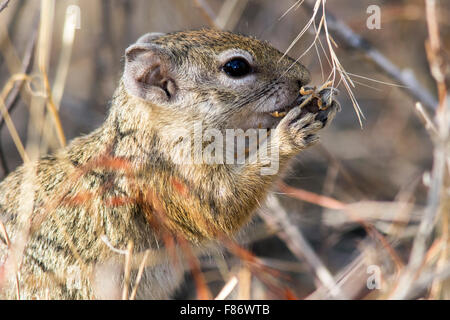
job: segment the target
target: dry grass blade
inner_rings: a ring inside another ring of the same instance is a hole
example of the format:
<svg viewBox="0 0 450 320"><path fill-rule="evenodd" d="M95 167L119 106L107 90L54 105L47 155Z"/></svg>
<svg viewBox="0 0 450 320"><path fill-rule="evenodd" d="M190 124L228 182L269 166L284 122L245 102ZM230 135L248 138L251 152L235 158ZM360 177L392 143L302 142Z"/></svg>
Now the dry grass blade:
<svg viewBox="0 0 450 320"><path fill-rule="evenodd" d="M47 75L47 74L44 70L43 75L44 83L46 91L47 97L47 108L49 112L53 119L57 134L58 139L62 147L66 145L66 139L64 133L63 127L60 119L58 109L55 104L53 100L51 89ZM46 128L45 125L44 128Z"/></svg>
<svg viewBox="0 0 450 320"><path fill-rule="evenodd" d="M8 120L8 127L17 149L18 149L23 161L28 161L28 157L23 146L14 125L13 124L9 115L17 104L19 94L25 82L28 78L26 75L31 70L36 42L37 36L37 29L32 32L31 39L27 45L22 64L21 74L14 74L7 82L2 91L1 97L5 102L4 104L6 109L2 108L2 114L6 112ZM5 175L9 172L7 162L4 156L2 145L0 140L0 159ZM0 131L6 119L3 115L0 124Z"/></svg>
<svg viewBox="0 0 450 320"><path fill-rule="evenodd" d="M25 82L26 78L18 79L19 75L15 73L6 84L2 91L2 97L5 101L5 104L7 107L8 112L11 112L14 107L22 87ZM22 64L21 74L28 74L31 70L36 42L37 36L37 29L31 34L31 39L28 44L25 52ZM0 124L0 130L2 126L4 121L5 120L1 119Z"/></svg>
<svg viewBox="0 0 450 320"><path fill-rule="evenodd" d="M437 271L433 269L424 271L415 283L412 292L419 292L424 290L432 286L433 289L433 284L438 283L442 286L445 286L445 282L448 282L450 278L450 261L447 261L445 266L436 272ZM448 300L448 296L449 292L447 290L443 292L443 296L434 296L430 295L430 298L437 298L445 300ZM438 289L442 290L446 288L439 287Z"/></svg>
<svg viewBox="0 0 450 320"><path fill-rule="evenodd" d="M40 79L43 78L46 71L50 53L51 40L54 12L54 1L50 0L41 0L40 7L41 12L39 24L39 33L36 50L36 59L37 63L36 70ZM27 144L26 149L29 156L32 161L37 160L40 156L39 151L39 147L43 126L43 121L45 114L45 110L46 102L41 95L33 95L30 105L29 122L28 120Z"/></svg>
<svg viewBox="0 0 450 320"><path fill-rule="evenodd" d="M278 20L282 20L285 16L295 8L296 11L301 5L302 5L305 0L297 0L294 4L289 7L285 12Z"/></svg>
<svg viewBox="0 0 450 320"><path fill-rule="evenodd" d="M424 121L425 123L425 127L433 138L437 137L438 136L438 132L436 127L434 123L431 119L427 112L424 109L421 103L417 101L416 105L416 109L418 112L420 116Z"/></svg>
<svg viewBox="0 0 450 320"><path fill-rule="evenodd" d="M9 247L11 243L6 229L3 223L3 222L0 221L0 233L2 236L4 241L7 246L8 247Z"/></svg>
<svg viewBox="0 0 450 320"><path fill-rule="evenodd" d="M328 60L331 65L332 69L327 79L327 81L331 80L333 87L336 81L336 74L339 74L340 79L349 95L361 126L362 126L362 119L364 116L357 100L352 90L354 87L354 83L341 64L333 48L336 44L329 33L328 28L327 15L325 11L326 4L326 0L315 0L312 10L312 15L310 19L285 51L284 55L286 55L303 36L309 28L313 25L316 33L314 40L305 53L300 56L297 61L316 44L319 38L322 27L324 30L328 54L326 54ZM322 6L322 14L318 30L315 26L315 21L320 9Z"/></svg>
<svg viewBox="0 0 450 320"><path fill-rule="evenodd" d="M223 300L227 298L231 293L234 289L238 283L238 280L236 276L232 276L230 280L228 281L215 298L215 300Z"/></svg>
<svg viewBox="0 0 450 320"><path fill-rule="evenodd" d="M28 156L24 146L21 141L20 137L10 116L8 110L8 109L4 103L3 98L0 98L0 107L2 115L3 118L10 133L14 143L21 157L24 162L29 162L30 160L29 156Z"/></svg>
<svg viewBox="0 0 450 320"><path fill-rule="evenodd" d="M122 300L128 300L129 296L130 277L131 273L131 265L133 252L133 248L134 246L132 241L131 240L128 244L127 248L127 252L125 256L124 273L124 281L122 295Z"/></svg>
<svg viewBox="0 0 450 320"><path fill-rule="evenodd" d="M251 287L252 275L250 271L247 267L243 266L240 270L238 275L239 279L239 283L238 298L240 300L250 300L251 298Z"/></svg>
<svg viewBox="0 0 450 320"><path fill-rule="evenodd" d="M9 5L10 0L5 0L1 2L0 5L0 12L4 10L6 7L7 9L8 3Z"/></svg>
<svg viewBox="0 0 450 320"><path fill-rule="evenodd" d="M333 48L332 41L334 45L335 43L333 39L332 39L328 29L328 25L326 13L325 8L326 0L322 0L322 7L324 23L324 26L329 53L331 57L332 65L332 71L330 75L334 84L336 71L340 74L340 79L343 83L349 95L358 118L360 124L362 127L362 121L361 117L364 117L357 100L351 88L351 87L355 88L354 83L341 64Z"/></svg>
<svg viewBox="0 0 450 320"><path fill-rule="evenodd" d="M373 62L391 78L401 84L407 93L421 102L428 108L435 109L437 105L435 98L421 85L413 74L402 70L388 59L388 58L379 51L370 45L369 42L356 33L343 22L339 20L331 13L327 12L326 16L327 20L327 28L338 36L340 40L350 47L357 50L364 52L369 59ZM304 5L309 11L314 12L315 5L318 0L309 0L304 3Z"/></svg>
<svg viewBox="0 0 450 320"><path fill-rule="evenodd" d="M273 195L269 195L266 204L271 213L267 214L260 213L261 218L270 226L276 227L280 225L279 237L283 240L294 255L299 259L305 258L308 263L312 268L317 278L329 291L334 298L345 298L340 290L337 286L333 277L311 247L304 238L301 232L290 221L288 214L282 207L277 198Z"/></svg>
<svg viewBox="0 0 450 320"><path fill-rule="evenodd" d="M277 185L280 191L288 195L293 196L301 200L308 202L327 208L340 210L346 207L346 204L335 199L300 189L291 187L282 182Z"/></svg>
<svg viewBox="0 0 450 320"><path fill-rule="evenodd" d="M130 296L130 300L134 300L136 298L137 292L140 282L142 278L143 273L148 259L150 255L150 250L146 250L145 252L138 270L138 272L135 283L134 287Z"/></svg>
<svg viewBox="0 0 450 320"><path fill-rule="evenodd" d="M54 81L54 85L51 91L51 96L49 96L49 103L59 112L61 102L69 69L76 29L76 15L66 11L66 15L64 23L64 30L63 28L61 51ZM47 146L51 141L52 135L51 137L52 129L51 124L52 118L56 120L57 136L61 145L65 145L65 139L61 124L60 123L58 114L52 109L52 115L48 114L45 120L44 132L43 133L44 137L42 143L41 151L47 152Z"/></svg>
<svg viewBox="0 0 450 320"><path fill-rule="evenodd" d="M444 214L442 218L442 226L441 230L442 242L442 246L436 267L436 273L444 272L444 269L450 265L449 257L450 255L449 234L450 224L449 219L449 214ZM430 291L430 297L434 299L439 299L442 291L442 298L448 300L450 297L450 293L447 288L449 280L447 278L447 283L441 281L437 278L433 280Z"/></svg>
<svg viewBox="0 0 450 320"><path fill-rule="evenodd" d="M264 264L262 260L227 236L222 234L220 238L225 247L241 261L244 263L244 267L248 269L250 275L253 275L259 279L269 291L273 298L274 297L285 299L297 299L295 295L285 285L280 282L280 279L288 280L290 278L276 270L271 268ZM244 287L248 287L247 286L244 282ZM241 282L242 278L237 280Z"/></svg>
<svg viewBox="0 0 450 320"><path fill-rule="evenodd" d="M367 284L367 267L373 264L371 256L365 251L364 251L347 266L335 276L337 284L349 299L357 299L365 296L368 291ZM326 300L332 298L327 287L322 285L318 288L305 299L309 300Z"/></svg>
<svg viewBox="0 0 450 320"><path fill-rule="evenodd" d="M445 81L445 72L443 64L444 59L440 55L440 38L436 14L436 1L432 0L426 0L426 9L429 38L427 45L427 53L432 73L438 85L439 101L439 106L436 112L436 120L438 136L435 140L434 159L431 175L431 179L426 208L421 221L418 232L414 240L413 246L410 255L408 264L397 285L391 295L391 299L403 299L414 295L414 284L424 265L427 248L427 242L436 225L439 216L443 217L445 210L444 204L447 203L445 192L442 192L446 178L446 164L448 156L448 150L447 145L449 137L448 118L450 111L450 104L447 98L447 89ZM448 234L448 230L444 230L444 236Z"/></svg>
<svg viewBox="0 0 450 320"><path fill-rule="evenodd" d="M314 22L316 18L316 16L319 10L321 2L321 0L317 0L312 11L312 16L297 36L291 43L287 49L286 49L282 58L281 59L289 53L289 52L301 38ZM284 15L288 13L292 7L284 14ZM304 3L302 1L300 4Z"/></svg>
<svg viewBox="0 0 450 320"><path fill-rule="evenodd" d="M41 17L38 52L38 62L39 70L42 76L44 88L46 93L46 107L53 119L57 134L58 139L62 147L66 145L66 140L60 118L59 117L58 109L55 105L53 98L52 91L48 77L47 69L50 49L55 6L55 0L42 0L41 5ZM41 134L45 129L44 118L41 119L42 115L37 115L39 119L35 119Z"/></svg>
<svg viewBox="0 0 450 320"><path fill-rule="evenodd" d="M403 267L403 263L398 255L387 239L370 224L363 219L359 213L360 212L365 210L370 211L367 203L360 203L346 204L332 198L324 196L300 189L291 187L281 182L280 182L277 187L285 194L292 197L327 208L337 210L345 210L346 215L353 221L359 223L373 239L378 240L389 254L396 265L397 270L399 270ZM382 207L380 202L378 206ZM400 206L404 208L404 205ZM380 209L375 211L381 211Z"/></svg>

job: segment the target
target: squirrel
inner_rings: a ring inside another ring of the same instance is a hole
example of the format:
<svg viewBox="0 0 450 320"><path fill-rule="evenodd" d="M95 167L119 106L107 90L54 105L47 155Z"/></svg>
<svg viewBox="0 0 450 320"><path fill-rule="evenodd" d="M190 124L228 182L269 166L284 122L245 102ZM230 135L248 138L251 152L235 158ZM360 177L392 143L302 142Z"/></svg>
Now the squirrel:
<svg viewBox="0 0 450 320"><path fill-rule="evenodd" d="M310 80L309 71L302 65L265 42L251 37L224 31L204 29L163 34L147 33L125 50L123 75L113 97L109 113L102 126L89 134L76 138L67 146L53 154L23 165L7 176L0 185L0 297L8 299L89 299L118 298L138 272L132 271L130 276L123 275L124 254L130 246L135 253L167 246L162 230L197 246L220 240L223 235L232 235L250 220L251 216L286 169L290 160L301 151L318 141L318 131L332 120L339 108L334 100L324 109L311 102L303 108L296 108L305 97L298 93ZM273 174L261 174L268 162L223 163L183 162L183 155L192 151L192 142L180 139L179 131L192 133L196 123L201 123L203 132L210 128L222 133L229 129L268 129L267 139L259 143L275 154L278 170ZM170 297L182 282L184 269L173 262L184 248L176 243L175 249L159 256L158 264L146 264L135 294L139 299L160 299ZM318 97L330 97L330 90L322 90Z"/></svg>

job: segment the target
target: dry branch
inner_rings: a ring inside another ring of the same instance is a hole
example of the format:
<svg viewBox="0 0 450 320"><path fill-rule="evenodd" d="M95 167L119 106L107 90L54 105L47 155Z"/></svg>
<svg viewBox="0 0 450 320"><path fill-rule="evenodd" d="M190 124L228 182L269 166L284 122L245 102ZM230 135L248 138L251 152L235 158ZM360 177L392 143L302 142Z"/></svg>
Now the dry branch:
<svg viewBox="0 0 450 320"><path fill-rule="evenodd" d="M230 279L221 290L217 296L216 296L215 300L223 300L227 298L232 292L238 283L238 280L236 276L232 276Z"/></svg>
<svg viewBox="0 0 450 320"><path fill-rule="evenodd" d="M277 235L285 242L287 246L296 257L300 259L304 258L313 270L317 278L329 291L333 298L345 298L342 292L336 284L334 278L306 240L301 232L290 220L288 214L281 205L276 197L272 193L267 197L266 206L270 210L270 214L264 214L260 211L260 217L270 226L281 229L280 230Z"/></svg>
<svg viewBox="0 0 450 320"><path fill-rule="evenodd" d="M428 194L427 205L419 227L418 233L415 237L408 264L397 285L391 296L394 299L403 299L411 297L417 292L414 288L416 280L420 276L420 272L426 262L425 258L429 240L435 228L436 223L440 213L445 214L444 205L447 200L445 198L444 186L446 174L446 163L448 160L448 151L449 131L448 122L450 111L450 102L445 80L447 75L445 65L445 58L441 56L439 28L437 22L437 10L436 1L432 0L426 0L426 11L428 31L429 37L426 43L427 55L432 75L435 79L439 90L439 106L436 111L436 115L437 137L434 141L434 155L430 186ZM448 234L448 229L442 231ZM447 259L443 254L444 260Z"/></svg>
<svg viewBox="0 0 450 320"><path fill-rule="evenodd" d="M391 78L395 80L402 85L404 90L410 95L432 110L436 109L438 104L435 98L420 84L415 76L409 71L403 70L390 61L389 59L378 50L373 47L368 41L354 31L343 22L338 19L331 13L327 10L326 16L328 28L331 32L351 48L365 53L367 57L378 67ZM313 12L315 0L309 0L302 5L310 11Z"/></svg>
<svg viewBox="0 0 450 320"><path fill-rule="evenodd" d="M26 74L30 72L32 68L33 63L34 51L36 45L37 33L37 29L35 29L32 34L24 55L21 73ZM17 104L19 94L25 82L24 80L21 80L16 83L14 87L8 96L5 100L5 106L8 113L10 114ZM3 149L2 148L1 138L0 141L0 163L3 170L5 176L9 171ZM0 121L0 133L5 121L4 116Z"/></svg>
<svg viewBox="0 0 450 320"><path fill-rule="evenodd" d="M340 272L336 276L336 283L349 299L356 299L364 297L368 293L367 282L367 267L373 264L371 255L364 251ZM324 300L332 298L327 287L322 285L318 288L305 299L309 300Z"/></svg>
<svg viewBox="0 0 450 320"><path fill-rule="evenodd" d="M5 0L1 3L0 4L0 12L4 10L8 5L10 1L11 0Z"/></svg>

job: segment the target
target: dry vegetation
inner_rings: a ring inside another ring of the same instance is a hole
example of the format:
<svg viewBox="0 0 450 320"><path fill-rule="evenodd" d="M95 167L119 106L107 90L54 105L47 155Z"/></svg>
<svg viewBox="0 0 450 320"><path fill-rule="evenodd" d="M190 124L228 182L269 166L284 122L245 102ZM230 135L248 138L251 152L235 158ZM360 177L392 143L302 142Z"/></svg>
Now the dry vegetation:
<svg viewBox="0 0 450 320"><path fill-rule="evenodd" d="M168 251L177 243L183 250L189 266L185 285L177 294L177 298L304 299L346 298L351 299L450 299L450 247L449 243L450 197L450 65L448 53L450 49L450 6L444 1L423 0L403 1L340 1L312 0L308 1L234 0L132 0L57 0L13 0L0 2L0 76L1 94L0 179L24 161L31 161L66 144L67 140L93 129L102 122L111 96L120 76L122 55L126 46L147 31L165 32L206 26L237 31L267 40L311 69L314 86L330 81L340 90L339 100L343 108L331 127L323 135L321 144L300 155L289 175L268 198L255 219L235 240L222 237L226 250L205 255L182 239L161 233ZM131 242L128 248L110 248L124 255L124 280L127 285L121 294L123 299L134 298L144 265L156 263L159 252L134 252ZM372 4L380 5L382 18L381 30L370 30L366 27L367 7ZM101 157L93 160L92 165L127 171L127 163ZM66 10L72 3L80 7L81 21L72 21ZM136 199L112 199L108 205L119 205L127 201L146 201L153 195L136 195ZM88 193L66 200L65 205L85 205ZM372 275L380 275L381 285L376 289L367 288ZM164 213L155 215L155 227L164 230ZM132 284L129 276L132 268L138 269L137 279ZM54 198L47 208L60 205L62 199ZM0 224L0 231L7 240L7 235Z"/></svg>

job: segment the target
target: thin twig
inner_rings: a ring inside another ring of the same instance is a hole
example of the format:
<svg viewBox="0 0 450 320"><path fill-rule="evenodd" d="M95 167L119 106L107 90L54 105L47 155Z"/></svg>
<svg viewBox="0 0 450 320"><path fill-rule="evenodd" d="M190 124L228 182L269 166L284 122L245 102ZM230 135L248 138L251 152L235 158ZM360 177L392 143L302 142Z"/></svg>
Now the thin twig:
<svg viewBox="0 0 450 320"><path fill-rule="evenodd" d="M100 238L105 244L106 246L114 252L119 254L126 255L128 251L126 250L118 249L113 246L106 235L102 235Z"/></svg>
<svg viewBox="0 0 450 320"><path fill-rule="evenodd" d="M0 221L0 234L2 235L7 246L8 247L10 247L11 241L10 243L10 239L7 232L6 228L3 223L3 222Z"/></svg>
<svg viewBox="0 0 450 320"><path fill-rule="evenodd" d="M427 205L416 236L414 240L407 267L390 297L393 299L403 299L409 297L414 291L414 283L417 278L424 263L428 240L434 229L437 217L442 210L440 201L445 179L444 179L447 155L446 141L448 141L449 136L447 115L450 111L450 107L447 101L447 90L445 82L445 71L441 70L443 58L440 55L440 42L439 29L437 25L436 10L436 1L432 0L426 0L426 11L427 17L429 38L427 42L427 54L432 73L437 83L439 91L440 104L436 111L437 120L436 118L438 136L435 140L434 158L431 176L431 181L428 194Z"/></svg>
<svg viewBox="0 0 450 320"><path fill-rule="evenodd" d="M251 286L252 274L250 270L245 266L243 266L240 270L238 275L239 279L239 281L238 300L251 300Z"/></svg>
<svg viewBox="0 0 450 320"><path fill-rule="evenodd" d="M129 296L130 274L131 276L131 266L133 250L134 244L133 246L133 241L129 241L127 248L127 252L125 256L124 277L124 284L122 294L122 300L128 300Z"/></svg>
<svg viewBox="0 0 450 320"><path fill-rule="evenodd" d="M379 51L372 46L368 41L355 32L343 22L338 19L331 13L327 10L326 15L328 29L341 39L346 45L353 49L364 52L366 56L390 77L402 85L404 90L410 95L417 99L428 108L435 110L438 104L432 94L425 89L419 82L415 76L409 71L403 70L398 67ZM314 12L313 7L316 1L314 0L308 0L302 5L310 11Z"/></svg>
<svg viewBox="0 0 450 320"><path fill-rule="evenodd" d="M389 253L397 268L398 271L403 267L403 263L395 251L384 236L378 232L376 228L359 217L357 213L353 213L352 206L355 204L347 204L330 197L324 196L301 189L291 187L279 181L278 187L282 192L289 196L330 209L339 210L344 210L351 220L360 224L372 238L379 241L387 251Z"/></svg>
<svg viewBox="0 0 450 320"><path fill-rule="evenodd" d="M430 270L427 272L422 273L422 274L418 280L414 283L413 290L410 291L413 292L419 292L429 287L433 282L438 281L443 282L441 281L448 280L450 277L450 266L449 261L447 261L447 265L443 267L440 271L436 272L436 270ZM409 295L405 297L408 298L413 298L411 297L413 296Z"/></svg>
<svg viewBox="0 0 450 320"><path fill-rule="evenodd" d="M134 300L136 297L138 288L147 262L148 258L150 255L150 250L146 250L143 257L140 265L139 268L135 283L135 285L130 296L130 300Z"/></svg>
<svg viewBox="0 0 450 320"><path fill-rule="evenodd" d="M54 81L54 85L51 91L53 99L54 106L58 112L59 111L69 69L75 35L77 26L76 25L76 15L70 13L67 8L64 26L61 47L61 51ZM42 153L46 153L49 145L52 140L52 117L50 113L48 113L45 118L45 122L41 149ZM60 144L63 146L61 139L61 132L62 128L58 128L58 136L60 140Z"/></svg>
<svg viewBox="0 0 450 320"><path fill-rule="evenodd" d="M223 300L227 298L231 293L234 289L238 283L238 280L236 276L233 276L225 285L221 290L217 296L216 296L215 300Z"/></svg>
<svg viewBox="0 0 450 320"><path fill-rule="evenodd" d="M333 277L326 267L319 258L306 240L301 232L291 221L287 213L273 194L270 194L267 199L266 204L271 213L270 215L260 212L261 218L270 226L280 226L281 230L277 235L283 240L284 240L287 246L298 259L305 259L312 268L317 278L329 291L334 298L345 298L336 283Z"/></svg>
<svg viewBox="0 0 450 320"><path fill-rule="evenodd" d="M48 78L46 70L42 70L45 89L47 94L47 104L46 102L47 109L51 116L53 120L57 134L57 136L61 146L64 147L66 144L66 140L63 127L60 118L58 110L54 102L50 84Z"/></svg>
<svg viewBox="0 0 450 320"><path fill-rule="evenodd" d="M37 34L38 35L36 27L32 34L24 55L21 73L27 74L31 71L33 63L34 52L36 44ZM20 92L25 82L24 80L19 80L11 91L8 96L5 100L5 105L7 114L11 114L11 113L17 104ZM0 138L0 163L6 176L9 172L6 160L3 150L1 140ZM5 118L2 116L0 123L0 132L5 122Z"/></svg>
<svg viewBox="0 0 450 320"><path fill-rule="evenodd" d="M8 5L10 1L11 0L4 0L0 5L0 12L4 10Z"/></svg>
<svg viewBox="0 0 450 320"><path fill-rule="evenodd" d="M425 123L425 127L431 136L433 138L437 137L438 133L437 129L434 123L431 119L431 118L426 111L425 109L424 111L422 104L419 102L417 102L416 105L416 109L420 116L423 120Z"/></svg>
<svg viewBox="0 0 450 320"><path fill-rule="evenodd" d="M0 112L5 120L7 126L16 147L21 157L24 162L28 162L30 160L28 155L23 144L12 120L3 101L3 97L0 97Z"/></svg>
<svg viewBox="0 0 450 320"><path fill-rule="evenodd" d="M342 202L332 198L314 193L301 189L291 187L282 182L279 182L278 187L280 190L288 195L291 195L297 198L326 208L340 210L345 208L346 204Z"/></svg>
<svg viewBox="0 0 450 320"><path fill-rule="evenodd" d="M348 265L341 270L335 277L337 284L349 299L356 299L364 297L368 293L367 282L367 268L374 263L373 259L367 251L364 251ZM325 300L331 298L330 294L326 287L322 285L316 289L313 293L306 297L306 300Z"/></svg>

